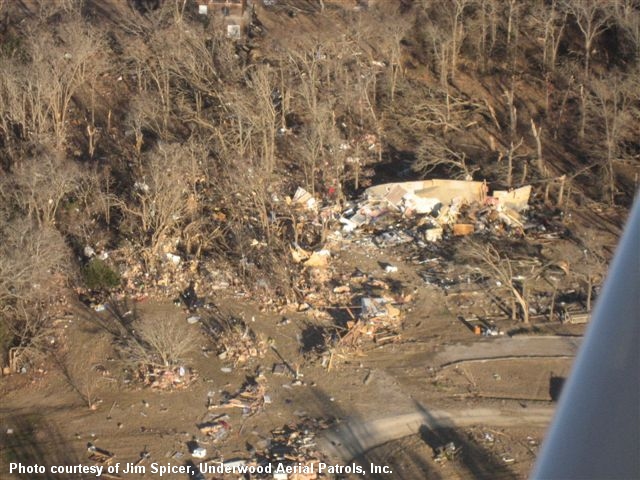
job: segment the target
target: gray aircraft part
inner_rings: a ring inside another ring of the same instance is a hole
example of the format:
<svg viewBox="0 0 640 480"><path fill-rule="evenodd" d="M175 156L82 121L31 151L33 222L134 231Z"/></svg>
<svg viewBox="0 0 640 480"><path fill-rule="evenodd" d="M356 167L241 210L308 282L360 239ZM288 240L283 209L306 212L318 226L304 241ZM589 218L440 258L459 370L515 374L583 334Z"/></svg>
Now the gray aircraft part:
<svg viewBox="0 0 640 480"><path fill-rule="evenodd" d="M571 373L560 398L558 408L532 475L531 479L640 479L640 197L637 197L605 283Z"/></svg>

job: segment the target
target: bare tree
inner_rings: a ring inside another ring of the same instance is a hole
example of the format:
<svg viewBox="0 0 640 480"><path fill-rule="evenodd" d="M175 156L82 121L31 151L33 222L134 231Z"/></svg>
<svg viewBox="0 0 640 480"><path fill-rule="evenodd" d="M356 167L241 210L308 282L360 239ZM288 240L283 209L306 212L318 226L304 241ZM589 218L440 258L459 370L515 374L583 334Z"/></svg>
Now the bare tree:
<svg viewBox="0 0 640 480"><path fill-rule="evenodd" d="M634 76L619 77L595 79L591 81L591 98L588 107L593 110L599 125L604 127L605 161L606 182L603 183L608 201L613 204L616 191L615 162L620 159L620 146L624 138L632 138L634 121L632 114L633 101L638 99L637 89L638 83Z"/></svg>
<svg viewBox="0 0 640 480"><path fill-rule="evenodd" d="M612 11L608 2L601 2L597 0L565 0L564 5L567 11L574 17L575 21L583 36L584 58L584 77L588 79L590 71L590 62L593 45L594 40L606 29L612 15Z"/></svg>
<svg viewBox="0 0 640 480"><path fill-rule="evenodd" d="M470 5L471 1L469 0L454 0L453 2L454 6L451 12L451 36L452 40L451 47L451 81L455 80L459 53L465 35L464 28L464 19L465 9Z"/></svg>
<svg viewBox="0 0 640 480"><path fill-rule="evenodd" d="M521 321L526 324L529 324L529 305L527 297L527 281L536 276L538 272L534 273L528 272L528 276L519 275L514 271L513 260L506 256L500 254L496 248L491 244L483 245L470 241L464 243L464 248L465 254L469 258L479 262L484 268L482 270L496 281L498 285L509 293L511 301L511 310L512 320L516 319L518 315L518 310L516 304L519 306Z"/></svg>
<svg viewBox="0 0 640 480"><path fill-rule="evenodd" d="M496 44L498 31L499 20L501 16L499 12L499 4L498 0L479 0L479 2L475 2L474 16L470 18L466 25L469 30L469 38L475 39L475 48L480 58L481 72L486 70Z"/></svg>
<svg viewBox="0 0 640 480"><path fill-rule="evenodd" d="M423 0L422 6L430 23L426 24L427 34L432 42L432 50L434 57L438 59L441 83L443 87L449 80L455 81L460 49L465 38L465 27L464 23L466 11L471 4L471 0L456 0L432 3Z"/></svg>
<svg viewBox="0 0 640 480"><path fill-rule="evenodd" d="M96 410L100 401L97 396L100 384L104 379L100 372L100 364L96 363L94 354L89 354L90 359L84 358L80 361L71 358L70 352L57 351L53 355L54 362L60 370L69 387L77 394L90 410Z"/></svg>
<svg viewBox="0 0 640 480"><path fill-rule="evenodd" d="M60 292L60 278L56 278L56 273L64 273L69 271L68 250L60 233L49 225L40 227L28 220L22 219L8 222L0 225L3 241L0 246L0 305L8 305L19 300L37 303L37 299L42 298L47 299Z"/></svg>
<svg viewBox="0 0 640 480"><path fill-rule="evenodd" d="M141 157L143 146L145 146L145 133L152 137L163 138L168 138L170 133L166 130L165 113L164 108L161 103L156 100L155 94L148 91L143 91L134 96L131 100L125 120L125 124L134 137L134 147L137 159L139 162ZM153 145L146 144L149 147Z"/></svg>
<svg viewBox="0 0 640 480"><path fill-rule="evenodd" d="M247 92L239 93L239 95L246 95L246 98L235 98L233 106L247 123L250 129L254 133L256 141L254 155L255 160L260 163L257 166L262 174L269 178L274 172L276 165L276 135L279 119L274 96L278 84L277 79L268 65L256 67L251 73L247 86L251 95Z"/></svg>
<svg viewBox="0 0 640 480"><path fill-rule="evenodd" d="M518 0L507 0L507 35L506 39L507 47L511 45L513 37L515 36L518 27L517 22L517 18L521 4L519 4Z"/></svg>
<svg viewBox="0 0 640 480"><path fill-rule="evenodd" d="M383 6L378 4L375 12L379 15L373 18L373 22L367 25L366 34L377 47L374 53L382 56L378 58L371 58L371 63L380 65L380 61L384 59L384 66L389 82L389 89L390 103L394 102L399 80L404 76L404 70L402 57L403 51L402 42L411 27L410 17L401 13L395 5L388 3ZM341 45L342 50L360 54L358 51L364 42L360 40L356 45L345 48ZM336 52L339 56L341 52Z"/></svg>
<svg viewBox="0 0 640 480"><path fill-rule="evenodd" d="M508 148L505 153L506 153L507 163L506 182L508 187L511 188L513 185L513 178L514 162L517 158L521 158L521 155L517 155L517 151L523 146L524 140L522 137L518 142L511 141ZM498 163L504 158L505 154L501 154Z"/></svg>
<svg viewBox="0 0 640 480"><path fill-rule="evenodd" d="M94 84L97 78L107 70L106 44L102 36L75 14L68 14L64 21L53 28L48 24L30 30L25 37L23 54L0 58L0 66L4 73L0 85L0 129L9 140L11 148L16 140L39 143L44 136L50 136L54 145L60 150L66 141L70 110L73 104L73 98L84 88ZM17 130L19 139L14 139Z"/></svg>
<svg viewBox="0 0 640 480"><path fill-rule="evenodd" d="M443 167L450 171L452 175L467 178L472 176L475 170L467 163L467 158L463 151L457 146L460 135L476 124L476 116L487 111L487 106L471 100L467 100L450 95L446 90L442 91L431 89L418 96L419 100L408 108L395 109L390 112L386 124L387 131L392 132L397 128L402 132L410 132L414 135L418 132L419 137L417 141L416 158L412 168L424 175L430 173L436 168Z"/></svg>
<svg viewBox="0 0 640 480"><path fill-rule="evenodd" d="M3 239L0 246L0 329L9 334L9 344L12 348L11 357L13 366L38 359L49 348L54 312L51 307L52 302L61 295L65 287L66 277L69 273L69 253L62 237L56 230L49 226L38 227L30 221L23 219L0 223L0 235Z"/></svg>
<svg viewBox="0 0 640 480"><path fill-rule="evenodd" d="M37 88L45 95L45 100L52 118L56 144L59 148L65 142L69 110L73 97L82 85L93 80L104 72L107 63L103 61L105 53L106 45L101 36L79 21L74 21L62 25L58 35L65 42L57 48L51 49L51 44L60 43L58 39L48 37L44 32L31 38L30 52L33 64L34 81L41 82Z"/></svg>
<svg viewBox="0 0 640 480"><path fill-rule="evenodd" d="M616 0L614 4L615 13L618 24L622 27L626 34L633 44L636 62L640 62L640 9L637 3L633 0Z"/></svg>
<svg viewBox="0 0 640 480"><path fill-rule="evenodd" d="M425 176L440 168L444 168L449 171L451 176L464 179L469 179L473 178L473 174L477 169L472 169L467 163L466 155L462 152L454 150L438 137L425 137L416 150L416 160L412 166L414 170Z"/></svg>
<svg viewBox="0 0 640 480"><path fill-rule="evenodd" d="M131 216L137 226L137 238L147 263L152 266L158 259L160 249L171 233L178 235L180 228L185 226L189 221L187 217L189 206L188 200L195 187L197 176L193 169L198 160L204 161L205 151L175 144L160 144L148 157L141 167L132 192L133 202L120 201L119 206ZM184 161L191 158L190 162Z"/></svg>
<svg viewBox="0 0 640 480"><path fill-rule="evenodd" d="M439 90L430 89L425 95L420 97L420 101L415 103L409 112L394 111L390 119L394 122L400 122L417 131L428 131L439 134L445 134L451 132L462 132L466 126L473 123L473 118L475 114L486 112L487 106L477 102L450 95L447 90Z"/></svg>
<svg viewBox="0 0 640 480"><path fill-rule="evenodd" d="M509 115L509 129L510 139L512 142L515 138L517 131L517 108L515 104L515 80L512 76L509 89L505 89L504 94L507 101L507 107Z"/></svg>
<svg viewBox="0 0 640 480"><path fill-rule="evenodd" d="M548 171L543 155L542 146L542 135L543 129L542 125L536 125L533 119L530 120L531 126L531 130L533 135L536 142L537 162L537 167L540 174L544 177L547 177Z"/></svg>
<svg viewBox="0 0 640 480"><path fill-rule="evenodd" d="M314 195L318 189L318 182L324 171L324 160L328 146L327 138L330 133L331 125L331 111L325 108L319 108L307 127L302 133L301 162L307 188L309 188Z"/></svg>
<svg viewBox="0 0 640 480"><path fill-rule="evenodd" d="M52 324L54 319L47 305L19 299L16 301L2 307L2 326L3 334L9 336L8 341L10 347L8 351L9 355L9 365L13 372L17 372L23 367L41 361L51 348L54 331Z"/></svg>
<svg viewBox="0 0 640 480"><path fill-rule="evenodd" d="M543 64L548 71L554 72L557 61L557 57L560 44L567 22L568 13L566 9L560 9L560 0L552 0L550 4L542 0L535 6L532 16L537 25L537 29L542 32L543 44Z"/></svg>
<svg viewBox="0 0 640 480"><path fill-rule="evenodd" d="M138 80L138 93L142 95L152 92L148 97L154 100L139 103L142 120L146 120L147 124L155 127L153 131L162 139L166 141L171 139L169 131L169 123L174 103L174 92L172 88L171 61L169 54L163 47L162 35L161 31L156 33L148 43L132 43L129 47L131 62L135 67ZM142 123L139 119L134 122Z"/></svg>
<svg viewBox="0 0 640 480"><path fill-rule="evenodd" d="M22 162L15 167L14 174L0 181L0 195L13 204L29 218L41 225L53 225L60 208L67 198L77 192L87 175L74 162L55 152L50 153L45 150L39 158L32 158Z"/></svg>
<svg viewBox="0 0 640 480"><path fill-rule="evenodd" d="M47 79L36 75L31 72L31 66L15 59L0 57L0 66L4 74L0 77L0 113L1 125L5 146L11 155L15 155L15 151L22 142L29 139L41 140L52 130L48 104L45 91Z"/></svg>

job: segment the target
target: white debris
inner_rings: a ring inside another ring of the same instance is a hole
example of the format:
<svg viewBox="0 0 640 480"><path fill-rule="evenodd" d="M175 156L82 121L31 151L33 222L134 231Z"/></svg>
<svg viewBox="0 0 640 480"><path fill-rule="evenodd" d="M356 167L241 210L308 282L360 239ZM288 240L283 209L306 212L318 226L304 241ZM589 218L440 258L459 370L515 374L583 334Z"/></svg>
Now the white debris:
<svg viewBox="0 0 640 480"><path fill-rule="evenodd" d="M443 235L443 229L439 227L437 228L431 228L425 231L425 240L429 242L436 242L441 240Z"/></svg>
<svg viewBox="0 0 640 480"><path fill-rule="evenodd" d="M143 182L137 182L137 180L134 184L134 188L145 193L147 193L151 190L150 189L149 185Z"/></svg>
<svg viewBox="0 0 640 480"><path fill-rule="evenodd" d="M173 253L167 252L166 255L167 260L168 260L175 265L179 265L182 260L180 256L172 254Z"/></svg>
<svg viewBox="0 0 640 480"><path fill-rule="evenodd" d="M293 203L301 205L304 205L307 209L311 210L315 208L317 203L315 198L307 191L303 187L298 187L292 199Z"/></svg>
<svg viewBox="0 0 640 480"><path fill-rule="evenodd" d="M196 447L192 452L192 457L197 458L205 458L207 454L207 450L205 448L201 447Z"/></svg>
<svg viewBox="0 0 640 480"><path fill-rule="evenodd" d="M408 214L431 214L441 202L438 198L420 197L412 193L406 193L403 198L403 202L404 212Z"/></svg>

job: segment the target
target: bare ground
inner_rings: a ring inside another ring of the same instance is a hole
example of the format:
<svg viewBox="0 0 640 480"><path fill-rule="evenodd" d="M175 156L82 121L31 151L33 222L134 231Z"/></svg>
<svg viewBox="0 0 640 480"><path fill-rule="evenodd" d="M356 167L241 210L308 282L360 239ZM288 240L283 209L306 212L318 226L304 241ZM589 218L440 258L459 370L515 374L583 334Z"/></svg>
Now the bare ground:
<svg viewBox="0 0 640 480"><path fill-rule="evenodd" d="M247 375L253 374L258 363L265 367L268 393L273 401L260 413L248 419L231 410L232 435L223 446L208 445L208 458L246 458L246 449L269 436L269 431L304 416L339 418L339 428L324 436L325 453L344 460L382 452L381 460L390 458L383 444L409 435L405 442L416 447L413 454L431 463L435 444L416 440L421 430L454 432L462 438L468 428L508 429L515 446L530 436L538 440L553 411L549 389L549 376L566 374L578 340L571 337L527 337L479 339L438 308L437 293L428 287L418 296L429 305L407 313L407 328L402 343L368 347L359 353L335 358L331 371L301 355L297 339L308 320L303 314L287 315L291 323L279 325L283 316L265 313L245 299L219 299L220 308L243 316L260 335L271 338L279 353L292 365L300 366L305 385L293 386L291 377L271 375L270 367L281 360L270 350L264 359L226 374L220 370L226 363L197 349L192 359L200 377L189 389L167 392L135 388L121 383L116 362L102 362L109 374L96 380L92 393L98 400L98 409L90 410L82 393L55 363L48 364L43 372L5 377L2 381L3 470L7 461L39 458L41 463L64 461L85 461L88 441L115 454L119 462L135 462L143 451L150 452L149 461L185 463L189 458L187 442L200 436L195 425L207 418L207 398L238 389ZM109 335L99 329L86 313L60 326L68 331L68 349L77 364L89 366L111 349ZM182 322L188 314L170 304L139 304L137 315L156 315L169 312ZM512 466L497 461L517 478L527 474L532 458ZM445 467L445 478L457 478L456 467ZM458 359L466 363L451 365Z"/></svg>

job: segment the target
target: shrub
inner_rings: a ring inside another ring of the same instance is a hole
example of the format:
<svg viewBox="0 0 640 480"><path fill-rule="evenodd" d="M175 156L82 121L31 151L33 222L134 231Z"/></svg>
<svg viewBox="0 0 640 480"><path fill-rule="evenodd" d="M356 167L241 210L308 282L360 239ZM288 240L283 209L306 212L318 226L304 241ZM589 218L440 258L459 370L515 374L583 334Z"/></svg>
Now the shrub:
<svg viewBox="0 0 640 480"><path fill-rule="evenodd" d="M125 357L141 365L147 365L161 367L171 367L185 360L185 357L196 347L199 336L197 332L184 322L166 315L158 318L149 318L139 319L134 322L134 329L126 344Z"/></svg>
<svg viewBox="0 0 640 480"><path fill-rule="evenodd" d="M83 272L85 282L88 288L95 290L106 290L120 286L120 277L118 273L110 267L103 261L97 258L94 258L84 267Z"/></svg>

